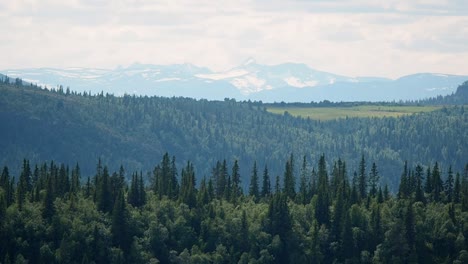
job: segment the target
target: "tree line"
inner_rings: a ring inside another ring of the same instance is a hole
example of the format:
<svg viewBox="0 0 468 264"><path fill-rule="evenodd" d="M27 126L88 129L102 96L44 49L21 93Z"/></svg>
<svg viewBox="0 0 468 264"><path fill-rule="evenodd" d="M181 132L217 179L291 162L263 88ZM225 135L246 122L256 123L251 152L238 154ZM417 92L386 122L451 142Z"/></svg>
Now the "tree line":
<svg viewBox="0 0 468 264"><path fill-rule="evenodd" d="M371 163L361 156L356 171L350 172L348 163L341 159L328 163L323 153L314 165L304 156L298 162L293 154L286 159L282 176L272 177L267 166L258 169L256 161L249 170L247 189L242 189L241 163L235 159L230 166L226 160L218 161L211 167L211 174L197 182L194 165L191 161L178 168L175 156L165 153L160 162L149 172L135 171L129 176L123 166L113 172L99 158L93 176L83 178L79 163L72 166L51 162L33 165L24 159L18 177L10 173L9 167L4 166L0 179L0 261L6 263L261 263L467 263L468 256L468 163L460 173L449 168L447 174L442 173L438 162L428 166L405 164L400 170L401 178L397 193L390 192L388 186L379 185L380 169L375 162Z"/></svg>

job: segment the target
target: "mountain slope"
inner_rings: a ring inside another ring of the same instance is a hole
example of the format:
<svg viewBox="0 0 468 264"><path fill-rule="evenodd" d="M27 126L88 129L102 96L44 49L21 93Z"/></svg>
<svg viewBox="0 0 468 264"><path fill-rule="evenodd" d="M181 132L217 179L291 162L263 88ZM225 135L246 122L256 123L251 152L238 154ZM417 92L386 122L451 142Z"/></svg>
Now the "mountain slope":
<svg viewBox="0 0 468 264"><path fill-rule="evenodd" d="M395 188L400 175L396 174L406 159L412 164L439 161L444 170L451 164L458 170L462 169L468 156L467 113L457 108L450 108L440 111L397 118L369 119L351 119L322 122L271 114L260 103L240 103L232 100L218 101L197 100L185 98L86 96L41 90L33 87L0 84L0 125L0 164L20 164L23 157L34 161L54 160L59 162L88 164L82 167L83 175L92 175L96 169L92 165L100 158L114 169L123 164L129 172L142 169L148 172L166 151L176 156L178 165L183 165L189 158L197 167L197 177L209 176L216 161L226 159L230 163L237 159L241 166L242 184L245 189L248 185L251 167L256 159L259 169L268 164L272 177L283 175L284 163L292 152L298 160L305 154L315 161L319 155L325 152L329 161L342 158L350 162L347 166L350 173L357 168L361 153L370 161L377 161L383 180Z"/></svg>
<svg viewBox="0 0 468 264"><path fill-rule="evenodd" d="M326 100L337 101L369 101L416 100L454 93L458 84L468 80L468 76L462 76L426 73L405 76L395 80L375 77L348 77L315 70L304 64L294 63L287 63L276 65L262 65L257 63L252 58L242 64L229 70L221 72L213 72L209 69L189 64L163 65L135 64L125 68L121 67L111 70L78 68L56 69L49 68L6 70L2 72L13 78L19 77L28 82L51 88L60 85L69 86L72 90L82 92L90 90L93 94L103 92L118 95L131 94L153 96L182 96L200 99L221 100L225 98L234 98L238 100L261 100L265 102L305 102Z"/></svg>

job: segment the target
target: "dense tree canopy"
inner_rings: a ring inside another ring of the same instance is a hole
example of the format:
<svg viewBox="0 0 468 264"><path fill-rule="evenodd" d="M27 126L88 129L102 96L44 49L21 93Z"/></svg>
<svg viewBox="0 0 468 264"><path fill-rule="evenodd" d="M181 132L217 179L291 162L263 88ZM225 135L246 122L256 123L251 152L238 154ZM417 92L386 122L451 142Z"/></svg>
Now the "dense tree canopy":
<svg viewBox="0 0 468 264"><path fill-rule="evenodd" d="M367 263L466 263L468 256L468 163L462 171L445 170L436 163L428 168L426 176L421 165L413 167L406 164L399 170L402 175L398 195L393 196L383 192L381 185L373 186L374 178L369 176L362 195L358 189L363 185L360 180L350 181L344 159L333 162L333 170L329 173L325 154L321 155L317 161L303 160L303 164L312 164L304 169L304 194L306 201L290 196L291 188L284 185L271 194L267 185L260 192L253 182L249 194L236 187L236 175L243 164L234 159L232 170L228 170L226 161L214 163L212 171L196 188L194 165L190 161L182 168L172 167L170 155L166 152L151 174L151 181L144 185L141 172L133 172L130 183L117 181L127 171L121 166L117 172L109 171L106 164L98 159L94 176L83 184L62 184L75 178L82 182L78 164L71 172L67 165L51 162L34 165L25 159L19 173L20 177L31 174L30 188L23 189L25 184L9 172L9 167L4 166L0 180L0 259L2 263L122 263ZM178 191L159 188L157 184L177 185ZM256 165L252 168L250 181L257 182ZM375 163L370 167L370 175L374 175L379 165ZM288 177L289 165L285 165L284 177ZM361 156L359 167L368 164ZM216 191L221 183L223 194ZM232 180L219 181L221 176ZM284 164L292 163L290 156ZM266 168L263 177L269 178ZM169 172L163 174L166 166Z"/></svg>
<svg viewBox="0 0 468 264"><path fill-rule="evenodd" d="M438 163L446 171L451 164L454 170L461 170L468 155L468 129L467 114L462 106L447 106L443 110L395 118L350 118L324 122L268 113L261 102L211 101L181 98L139 97L127 95L120 97L104 94L91 95L87 93L79 94L58 88L52 91L17 84L0 83L0 94L0 164L17 164L25 157L34 162L53 160L70 164L80 163L80 172L87 177L95 173L94 163L99 158L110 168L116 168L122 164L130 171L148 171L158 158L168 151L178 157L174 162L171 158L150 174L173 175L173 165L182 166L189 160L196 164L214 164L219 160L238 160L239 164L246 164L239 168L240 179L225 177L232 167L226 168L212 184L217 197L232 195L223 191L224 181L230 181L246 192L250 186L249 176L255 160L258 168L267 168L271 177L288 175L288 181L279 183L288 185L287 197L296 197L290 186L300 185L300 178L291 183L289 175L300 174L301 157L305 155L310 159L317 160L322 153L327 153L329 158L336 160L340 157L347 161L347 168L352 176L355 170L359 177L370 177L370 168L363 175L359 169L359 162L363 155L370 166L375 161L379 166L377 182L388 184L391 191L397 191L400 175L399 170L406 159L409 166ZM177 188L173 178L154 185L176 196ZM194 168L197 182L212 172L208 165ZM291 152L295 158L289 165L290 171L285 172L284 160L290 158ZM29 188L27 178L21 177L25 188ZM16 173L22 167L14 166L9 169ZM363 184L355 190L362 196ZM131 174L126 174L126 180L131 181ZM110 209L112 205L106 204L100 205ZM143 179L148 180L147 174L143 174ZM106 195L104 188L99 195ZM222 161L218 169L222 169Z"/></svg>

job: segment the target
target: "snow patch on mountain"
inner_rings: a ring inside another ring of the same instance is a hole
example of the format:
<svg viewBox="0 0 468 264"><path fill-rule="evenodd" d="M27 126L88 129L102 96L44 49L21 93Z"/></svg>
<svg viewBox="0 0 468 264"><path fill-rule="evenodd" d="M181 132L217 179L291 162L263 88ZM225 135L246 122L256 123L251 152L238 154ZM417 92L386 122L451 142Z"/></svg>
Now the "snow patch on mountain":
<svg viewBox="0 0 468 264"><path fill-rule="evenodd" d="M291 76L284 79L284 80L287 84L291 86L300 88L307 87L312 87L317 85L318 83L319 82L314 80L308 81L302 81L298 78L293 76Z"/></svg>
<svg viewBox="0 0 468 264"><path fill-rule="evenodd" d="M245 75L249 73L249 72L243 69L236 69L228 71L219 73L199 74L194 75L199 78L205 79L218 80L228 79L237 77Z"/></svg>

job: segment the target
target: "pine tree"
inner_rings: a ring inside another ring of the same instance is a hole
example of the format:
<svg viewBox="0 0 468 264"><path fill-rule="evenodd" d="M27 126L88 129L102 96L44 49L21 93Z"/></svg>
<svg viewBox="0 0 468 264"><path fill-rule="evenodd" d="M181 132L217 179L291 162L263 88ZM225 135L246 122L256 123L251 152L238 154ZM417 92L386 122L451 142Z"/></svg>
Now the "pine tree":
<svg viewBox="0 0 468 264"><path fill-rule="evenodd" d="M255 160L252 170L252 172L251 179L249 189L249 195L253 197L256 201L259 196L259 189L258 178L257 165Z"/></svg>

